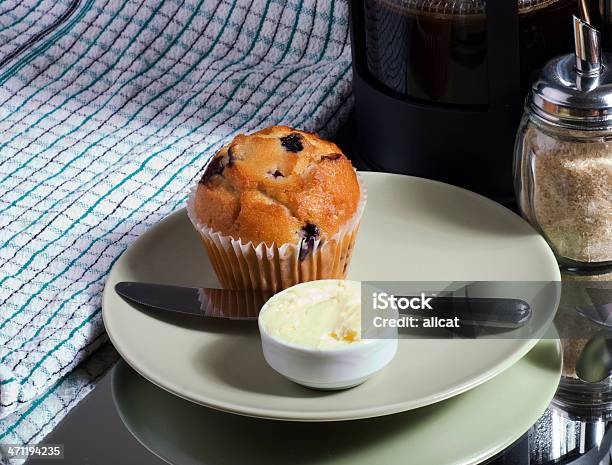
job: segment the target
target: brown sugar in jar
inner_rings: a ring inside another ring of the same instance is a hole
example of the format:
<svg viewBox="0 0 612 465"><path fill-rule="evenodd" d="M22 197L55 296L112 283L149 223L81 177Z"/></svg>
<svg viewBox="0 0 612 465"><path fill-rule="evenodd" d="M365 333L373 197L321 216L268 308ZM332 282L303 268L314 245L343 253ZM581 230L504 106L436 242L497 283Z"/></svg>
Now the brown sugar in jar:
<svg viewBox="0 0 612 465"><path fill-rule="evenodd" d="M523 125L522 134L523 141L521 153L516 155L522 158L519 201L524 215L538 227L555 252L561 263L572 264L602 265L612 261L612 133L589 133L587 138L579 131L564 130L527 118Z"/></svg>

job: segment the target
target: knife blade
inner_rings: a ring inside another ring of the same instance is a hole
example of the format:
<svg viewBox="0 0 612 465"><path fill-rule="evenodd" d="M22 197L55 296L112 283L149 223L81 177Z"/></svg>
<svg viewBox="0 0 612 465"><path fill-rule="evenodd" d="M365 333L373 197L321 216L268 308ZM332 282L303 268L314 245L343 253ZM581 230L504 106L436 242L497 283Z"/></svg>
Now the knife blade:
<svg viewBox="0 0 612 465"><path fill-rule="evenodd" d="M185 314L193 316L231 319L236 320L256 320L263 305L274 294L268 291L252 290L236 290L209 288L196 288L152 283L130 282L120 282L115 285L115 291L125 300L160 311ZM531 308L524 300L509 298L489 298L438 296L431 299L430 304L436 310L428 315L444 318L457 318L464 325L509 329L517 328L525 324L531 318ZM401 314L422 317L427 316L420 310L401 310Z"/></svg>
<svg viewBox="0 0 612 465"><path fill-rule="evenodd" d="M120 282L115 285L115 291L123 298L134 303L157 310L203 317L222 318L240 320L256 320L262 306L274 293L256 290L235 290L211 288L196 288L152 283L132 282Z"/></svg>

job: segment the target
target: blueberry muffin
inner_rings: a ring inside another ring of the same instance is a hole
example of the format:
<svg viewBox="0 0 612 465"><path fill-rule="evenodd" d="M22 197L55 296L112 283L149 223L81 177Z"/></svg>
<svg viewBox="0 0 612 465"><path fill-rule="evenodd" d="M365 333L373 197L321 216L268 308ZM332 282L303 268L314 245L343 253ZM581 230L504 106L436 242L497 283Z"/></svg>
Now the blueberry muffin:
<svg viewBox="0 0 612 465"><path fill-rule="evenodd" d="M276 291L300 282L316 279L341 278L345 276L365 200L365 194L352 164L335 144L321 139L314 134L297 130L284 126L275 126L247 135L239 135L212 158L192 193L188 206L189 215L200 234L222 285L231 288L259 288Z"/></svg>

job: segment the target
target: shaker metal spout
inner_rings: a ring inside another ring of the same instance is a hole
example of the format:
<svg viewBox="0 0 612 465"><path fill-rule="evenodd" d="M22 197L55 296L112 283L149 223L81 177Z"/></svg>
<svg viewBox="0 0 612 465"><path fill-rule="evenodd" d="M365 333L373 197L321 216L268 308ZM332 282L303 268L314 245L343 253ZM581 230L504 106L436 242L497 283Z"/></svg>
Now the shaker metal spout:
<svg viewBox="0 0 612 465"><path fill-rule="evenodd" d="M600 73L602 65L601 42L601 36L600 32L578 17L573 17L575 48L575 68L578 74L582 75L593 76Z"/></svg>

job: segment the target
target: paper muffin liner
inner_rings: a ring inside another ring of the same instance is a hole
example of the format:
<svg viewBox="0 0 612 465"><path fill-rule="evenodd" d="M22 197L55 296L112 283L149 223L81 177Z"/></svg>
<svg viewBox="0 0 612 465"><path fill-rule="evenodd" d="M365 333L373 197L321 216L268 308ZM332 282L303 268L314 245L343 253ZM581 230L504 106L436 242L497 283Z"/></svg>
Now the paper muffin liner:
<svg viewBox="0 0 612 465"><path fill-rule="evenodd" d="M199 234L217 276L222 286L227 289L259 289L276 292L302 282L323 279L342 279L346 277L357 234L367 199L367 190L358 172L357 177L360 188L360 200L354 216L342 226L339 231L330 238L319 239L315 240L312 249L304 259L300 260L299 255L301 242L269 245L264 243L254 244L251 240L247 243L216 231L198 221L195 208L195 200L197 185L193 187L188 198L186 207L189 218Z"/></svg>

